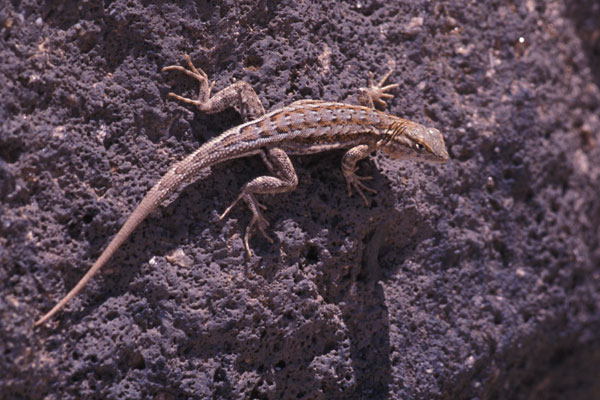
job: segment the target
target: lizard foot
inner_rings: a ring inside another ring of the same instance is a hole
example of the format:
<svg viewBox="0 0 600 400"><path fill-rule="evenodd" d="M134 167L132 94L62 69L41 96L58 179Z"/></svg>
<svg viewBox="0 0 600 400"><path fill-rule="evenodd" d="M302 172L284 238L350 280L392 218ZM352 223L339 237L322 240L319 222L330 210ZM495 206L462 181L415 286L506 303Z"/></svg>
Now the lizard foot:
<svg viewBox="0 0 600 400"><path fill-rule="evenodd" d="M352 189L353 187L362 198L367 207L370 203L363 191L364 190L375 194L377 191L369 187L362 182L363 181L370 180L374 178L371 176L359 176L355 174L355 170L345 176L347 184L348 197L352 197Z"/></svg>
<svg viewBox="0 0 600 400"><path fill-rule="evenodd" d="M253 215L252 219L246 229L244 240L244 244L248 259L251 258L251 250L249 244L250 237L251 237L254 225L257 225L258 229L265 238L272 244L274 243L274 240L267 234L265 230L269 225L269 223L259 210L253 211Z"/></svg>
<svg viewBox="0 0 600 400"><path fill-rule="evenodd" d="M274 241L266 232L266 228L270 225L267 219L262 214L260 210L266 210L267 207L258 202L252 194L242 191L238 197L223 213L219 218L219 222L223 219L239 201L243 199L247 204L253 216L245 231L244 241L244 245L248 259L251 258L252 253L249 245L249 241L253 231L254 226L256 225L261 233L270 243L274 243Z"/></svg>
<svg viewBox="0 0 600 400"><path fill-rule="evenodd" d="M167 66L162 69L163 72L173 70L180 71L197 80L200 84L198 99L196 100L180 96L171 92L167 95L183 102L197 106L201 108L209 100L212 89L214 88L215 82L209 83L207 74L201 69L197 69L193 64L188 54L185 55L189 69L176 65Z"/></svg>
<svg viewBox="0 0 600 400"><path fill-rule="evenodd" d="M386 101L395 97L387 91L391 90L400 86L397 83L384 86L385 81L389 78L393 71L391 68L386 75L376 84L373 82L373 73L369 72L369 88L361 88L359 91L359 99L362 104L372 107L374 104L384 109L387 105Z"/></svg>

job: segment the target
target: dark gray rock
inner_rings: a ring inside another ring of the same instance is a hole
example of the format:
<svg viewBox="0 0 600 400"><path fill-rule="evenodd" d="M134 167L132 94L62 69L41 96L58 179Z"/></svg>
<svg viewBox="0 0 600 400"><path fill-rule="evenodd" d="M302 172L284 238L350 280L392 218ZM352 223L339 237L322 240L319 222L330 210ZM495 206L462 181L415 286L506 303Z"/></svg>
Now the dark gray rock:
<svg viewBox="0 0 600 400"><path fill-rule="evenodd" d="M168 399L237 398L276 399L600 399L600 213L599 90L600 7L594 2L443 2L318 2L232 1L167 4L135 0L95 2L25 0L0 5L0 399L132 398ZM438 127L445 135L452 160L444 166L403 163L376 156L361 165L361 173L374 175L372 186L379 191L369 208L357 197L347 198L338 151L293 159L301 182L294 193L264 199L275 245L256 235L251 244L258 257L247 262L240 237L251 216L240 206L221 224L216 220L246 181L267 170L257 157L221 164L142 224L93 282L52 321L34 332L30 326L79 280L134 207L169 165L242 119L233 111L207 117L167 98L168 91L193 95L197 84L181 74L159 72L163 66L183 63L185 52L217 82L216 90L242 78L253 85L268 109L303 98L346 100L366 81L368 70L380 75L395 64L393 80L401 84L388 108L394 114ZM191 267L166 258L181 249Z"/></svg>

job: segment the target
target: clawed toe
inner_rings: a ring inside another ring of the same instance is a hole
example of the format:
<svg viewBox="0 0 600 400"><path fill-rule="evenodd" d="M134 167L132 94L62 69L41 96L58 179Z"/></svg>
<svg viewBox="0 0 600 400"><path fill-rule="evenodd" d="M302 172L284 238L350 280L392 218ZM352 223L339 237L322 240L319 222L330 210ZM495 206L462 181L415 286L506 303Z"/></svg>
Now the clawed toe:
<svg viewBox="0 0 600 400"><path fill-rule="evenodd" d="M242 199L243 195L243 193L241 193L232 203L219 217L218 221L222 221L229 213L238 202Z"/></svg>
<svg viewBox="0 0 600 400"><path fill-rule="evenodd" d="M352 189L353 187L361 197L367 206L369 206L370 202L367 198L363 191L367 191L375 194L378 192L365 184L361 181L371 180L373 176L360 176L354 175L347 179L347 184L348 196L351 197L352 195Z"/></svg>
<svg viewBox="0 0 600 400"><path fill-rule="evenodd" d="M203 104L204 103L200 101L184 97L171 92L167 94L169 95L168 96L176 99L185 103L190 104L197 106L199 106Z"/></svg>
<svg viewBox="0 0 600 400"><path fill-rule="evenodd" d="M185 55L186 61L189 67L193 72L202 77L202 78L207 80L208 78L207 74L201 69L199 70L196 68L191 60L190 56L187 54Z"/></svg>
<svg viewBox="0 0 600 400"><path fill-rule="evenodd" d="M393 72L393 68L390 68L390 69L380 80L377 86L380 87L382 86L391 75ZM372 74L371 73L371 78L372 78ZM372 79L371 80L372 83Z"/></svg>
<svg viewBox="0 0 600 400"><path fill-rule="evenodd" d="M244 239L244 244L246 252L248 258L251 258L252 254L249 244L250 239L255 225L257 226L260 233L273 245L274 241L266 232L266 228L270 225L267 219L259 212L254 214L251 221L246 228Z"/></svg>

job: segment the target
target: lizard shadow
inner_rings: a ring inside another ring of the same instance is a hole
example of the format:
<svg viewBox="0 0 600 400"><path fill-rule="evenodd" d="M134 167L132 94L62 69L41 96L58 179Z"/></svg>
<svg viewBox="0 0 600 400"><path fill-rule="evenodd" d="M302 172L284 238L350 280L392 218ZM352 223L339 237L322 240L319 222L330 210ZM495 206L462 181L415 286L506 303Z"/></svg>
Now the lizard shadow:
<svg viewBox="0 0 600 400"><path fill-rule="evenodd" d="M153 315L147 323L160 326L164 320L173 321L173 328L166 336L178 336L177 330L185 333L178 343L178 354L184 359L207 360L232 351L237 354L234 368L240 373L252 371L266 382L271 382L276 393L281 387L294 392L289 382L298 382L298 395L303 387L320 387L325 393L333 393L341 389L343 394L370 393L370 398L386 398L392 379L389 317L382 280L387 279L379 260L382 252L389 251L389 237L395 230L390 224L389 210L394 201L393 195L373 165L367 170L374 175L373 186L379 190L377 203L367 208L357 196L347 200L344 180L337 166L341 155L334 152L331 162L320 160L318 168L309 165L318 158L309 156L307 161L294 160L301 182L297 190L280 199L269 196L265 202L269 207L267 216L273 223L270 231L279 230L288 216L310 237L324 240L297 246L288 244L299 238L287 238L273 245L262 239L254 239L251 246L261 257L260 265L249 266L250 274L264 278L255 290L263 292L265 299L283 298L290 305L286 312L274 304L273 317L263 315L261 337L243 336L244 330L257 331L257 316L231 323L219 319L198 334L199 316L178 299L166 307L174 292L164 283L165 277L155 270L150 277L141 269L154 256L165 256L178 247L216 246L217 258L227 249L222 243L209 243L211 237L223 243L223 225L214 224L211 216L223 200L223 193L237 189L227 196L233 200L243 183L267 171L258 157L234 161L215 167L211 176L184 188L174 201L162 208L161 215L151 215L138 229L107 265L110 270L122 265L130 266L103 277L102 290L93 293L104 300L132 291ZM346 334L339 338L340 323L321 314L304 319L302 309L306 306L307 298L285 287L285 272L294 268L313 269L319 273L316 279L299 274L294 286L315 285L324 302L317 307L321 310L326 303L338 307ZM250 217L243 205L229 217L240 220L232 224L241 234ZM194 268L210 269L211 256L194 254ZM233 393L233 383L228 381L226 372L220 371L222 393ZM358 241L358 253L344 248L344 240L349 236ZM97 314L94 309L105 302L94 302L95 306L85 307L81 315ZM318 368L326 364L336 365L337 373L332 375ZM164 264L166 276L175 276L179 267ZM233 310L239 306L230 293L223 295L223 303L234 302ZM253 299L252 289L241 288L244 298ZM199 292L201 297L217 305L211 294ZM320 176L303 183L314 168ZM238 262L248 264L240 247ZM229 266L234 274L236 260L229 257ZM286 262L280 255L282 249L290 253ZM124 310L131 310L131 304L119 304ZM194 291L190 286L181 291ZM180 309L173 311L173 303Z"/></svg>
<svg viewBox="0 0 600 400"><path fill-rule="evenodd" d="M388 180L372 166L368 166L364 174L374 176L373 185L379 193L371 198L373 202L371 207L365 207L362 202L349 200L327 210L325 214L304 222L310 237L318 237L324 226L332 228L327 232L325 241L311 246L306 257L320 272L316 281L319 293L327 304L332 304L339 308L350 346L349 351L354 379L350 394L374 398L387 398L396 368L401 368L402 357L399 349L390 347L390 317L403 332L410 330L408 322L403 323L401 315L389 315L398 308L388 304L410 304L412 293L396 293L393 289L396 284L385 285L388 280L394 280L407 260L412 258L416 244L433 235L433 228L416 207L403 204L404 196L395 196ZM329 191L344 193L345 183L342 179L336 191L328 187ZM358 242L349 245L348 240ZM337 182L325 178L324 181ZM325 198L327 204L331 199Z"/></svg>
<svg viewBox="0 0 600 400"><path fill-rule="evenodd" d="M275 387L291 389L288 382L302 382L303 387L321 387L325 392L346 394L369 393L371 398L386 398L392 381L391 351L389 333L389 318L383 286L379 282L388 278L380 263L380 255L394 251L398 265L409 255L410 238L402 243L392 240L400 249L391 249L389 236L397 233L390 223L390 209L395 200L392 193L382 181L382 177L373 166L369 172L374 174L374 186L380 190L377 200L382 206L365 207L360 200L346 198L344 181L338 168L327 168L327 163L316 168L317 174L332 175L319 177L306 185L306 177L314 168L305 166L318 158L307 156L308 162L294 160L300 180L299 188L269 208L269 217L274 223L273 229L283 231L284 240L279 244L288 256L286 261L272 249L278 245L252 246L262 256L260 267L254 268L252 273L265 279L265 298L293 297L289 287L278 291L277 288L286 275L281 270L291 269L316 270L318 278L314 279L302 274L294 274L294 287L308 287L316 285L318 293L325 300L318 308L332 304L339 309L346 333L345 338L340 338L340 324L331 319L314 316L297 327L293 324L301 319L296 311L302 308L303 299L297 299L288 311L276 315L289 324L274 323L262 333L260 340L244 340L236 336L226 339L229 348L236 348L242 361L235 367L241 371L253 370ZM216 329L199 341L191 337L183 347L186 356L204 358L217 356L222 349L224 337L231 334ZM289 216L310 238L318 238L315 243L293 244L304 240L295 236L295 225L287 235L285 219ZM349 235L362 242L359 248L359 256L344 248L344 240ZM336 375L329 375L317 368L321 365L335 365ZM419 214L411 212L407 224L418 227ZM339 165L340 154L332 156L331 165ZM333 203L338 205L322 212L322 207ZM240 322L239 330L247 329L245 322ZM331 192L338 193L336 201L331 198ZM322 182L335 182L325 188ZM394 271L399 267L391 266L389 270ZM397 215L401 219L407 215Z"/></svg>
<svg viewBox="0 0 600 400"><path fill-rule="evenodd" d="M238 353L236 368L239 372L254 371L275 388L287 388L285 394L302 394L289 386L289 382L299 382L304 387L318 387L327 393L340 393L344 395L369 394L369 398L387 398L393 375L391 362L393 350L390 346L390 323L382 281L386 281L410 254L411 239L389 238L407 227L394 227L392 221L405 218L406 224L419 230L427 231L414 210L389 218L395 199L391 191L382 180L386 179L371 166L368 172L374 175L373 186L380 190L376 201L382 204L365 207L358 197L346 199L345 183L338 168L327 168L327 162L317 168L317 174L325 175L312 180L313 184L303 185L304 178L314 169L293 159L301 182L298 189L273 203L266 201L269 206L268 218L274 223L271 229L282 231L285 240L272 246L263 240L253 242L253 249L262 256L259 265L251 268L251 275L259 275L265 283L257 291L263 293L263 298L290 301L289 308L274 306L273 316L261 322L268 327L263 329L260 338L245 338L239 334L247 329L256 330L256 326L246 326L248 321L239 321L234 329L226 331L217 323L199 338L193 334L195 323L181 322L178 327L189 333L181 348L181 354L187 357L204 359L216 357L226 348ZM338 307L343 324L318 313L305 320L302 312L312 295L298 293L283 284L288 273L299 269L316 271L316 279L307 274L293 272L294 288L315 287L324 301L317 306L319 310L327 309L327 304ZM295 228L287 235L285 219L289 216L310 238L318 238L315 243L293 244L304 239L294 237ZM358 250L344 249L344 241L349 235L359 242ZM335 365L336 375L318 368L324 365ZM235 172L235 181L253 178ZM331 164L339 165L340 153L332 156ZM260 164L260 159L232 165L234 170L248 162ZM338 207L328 207L328 212L322 212L322 206L338 202ZM394 265L388 265L390 252L394 253ZM323 182L335 182L319 190L314 185L323 186ZM332 192L340 194L334 202L330 196ZM308 156L308 165L318 158ZM232 384L224 378L225 388ZM347 332L341 338L340 327ZM289 255L282 260L281 251ZM280 252L274 250L279 244Z"/></svg>

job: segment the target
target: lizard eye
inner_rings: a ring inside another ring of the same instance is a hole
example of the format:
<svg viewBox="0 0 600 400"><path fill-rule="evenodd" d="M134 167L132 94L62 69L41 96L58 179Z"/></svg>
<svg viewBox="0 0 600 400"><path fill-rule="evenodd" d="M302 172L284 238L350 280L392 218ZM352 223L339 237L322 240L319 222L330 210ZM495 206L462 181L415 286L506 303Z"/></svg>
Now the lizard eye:
<svg viewBox="0 0 600 400"><path fill-rule="evenodd" d="M415 145L414 146L417 151L420 152L424 149L424 146L423 145L419 143L415 143Z"/></svg>

